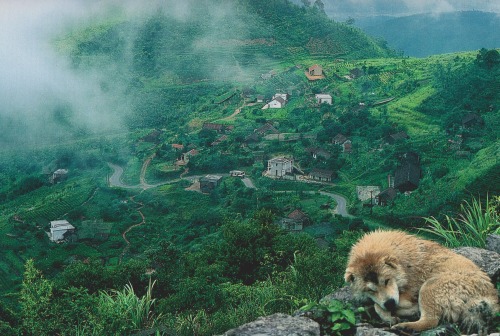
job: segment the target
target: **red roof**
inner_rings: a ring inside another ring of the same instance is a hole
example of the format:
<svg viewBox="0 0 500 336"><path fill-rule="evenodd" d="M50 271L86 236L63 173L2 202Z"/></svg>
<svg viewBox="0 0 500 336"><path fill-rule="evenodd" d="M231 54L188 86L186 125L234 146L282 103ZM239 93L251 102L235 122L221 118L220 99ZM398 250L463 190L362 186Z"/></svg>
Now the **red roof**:
<svg viewBox="0 0 500 336"><path fill-rule="evenodd" d="M293 219L291 220L303 221L307 219L308 218L301 210L297 209L288 215L288 218Z"/></svg>
<svg viewBox="0 0 500 336"><path fill-rule="evenodd" d="M315 69L320 68L321 68L321 66L317 64L314 65L310 67L309 68L309 72Z"/></svg>
<svg viewBox="0 0 500 336"><path fill-rule="evenodd" d="M181 150L185 148L184 147L182 144L172 144L172 148Z"/></svg>

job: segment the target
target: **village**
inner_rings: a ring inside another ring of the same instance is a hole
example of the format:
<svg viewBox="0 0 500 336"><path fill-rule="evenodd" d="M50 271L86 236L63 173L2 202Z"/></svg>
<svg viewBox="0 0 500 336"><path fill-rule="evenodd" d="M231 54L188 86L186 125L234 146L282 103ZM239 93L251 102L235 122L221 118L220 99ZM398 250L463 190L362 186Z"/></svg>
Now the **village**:
<svg viewBox="0 0 500 336"><path fill-rule="evenodd" d="M279 181L288 181L334 187L339 178L338 171L329 167L334 157L352 160L359 152L352 138L342 133L335 133L326 143L317 140L317 134L309 132L302 133L280 132L280 122L267 120L243 137L240 148L251 155L254 167L260 165L264 168L258 175L250 174L236 166L231 171L215 171L207 175L191 176L187 173L191 170L196 170L196 159L208 152L224 152L224 155L231 155L226 146L235 140L233 135L237 130L235 124L226 122L236 119L245 106L263 111L284 109L294 98L288 93L276 92L268 101L264 95L243 95L245 103L222 122L203 122L199 134L210 135L211 139L205 146L195 146L183 143L172 143L167 145L161 142L163 132L157 129L142 137L139 142L152 144L154 148L163 147L171 154L171 169L180 173L182 177L168 181L160 181L150 184L146 182L146 173L150 166L156 164L161 160L154 154L145 161L141 170L141 184L134 186L120 183L124 168L109 164L116 171L109 179L110 186L120 188L152 188L186 179L192 183L186 190L195 191L208 195L214 192L226 178L240 178L247 188L257 188L252 179L261 177ZM356 201L361 207L390 206L398 194L408 195L418 188L422 173L419 154L413 151L398 153L399 164L394 170L386 172L386 178L381 185L356 185ZM78 239L78 230L65 219L51 221L48 235L52 242L65 242ZM309 215L300 209L294 209L286 216L277 220L277 225L290 232L300 232L311 223ZM294 153L275 152L269 146L274 143L295 143L305 141L310 145L302 149L304 154L301 158L294 157ZM399 131L388 135L379 141L378 152L383 148L405 143L410 138L405 131ZM327 108L335 104L334 97L329 93L314 93L309 109ZM316 82L326 79L322 65L316 64L303 73L309 83ZM351 216L348 212L349 195L334 194L343 206L340 210L337 205L331 208L332 213L344 216ZM373 102L369 106L364 102L357 102L354 112L365 111L370 107L390 103L394 97ZM58 168L50 177L51 183L58 183L65 180L69 170ZM347 75L337 77L344 81L352 81L364 75L362 70L356 68ZM102 231L103 223L101 219L98 224L93 223L96 231ZM277 76L276 71L262 76L263 80ZM109 227L103 230L109 233Z"/></svg>

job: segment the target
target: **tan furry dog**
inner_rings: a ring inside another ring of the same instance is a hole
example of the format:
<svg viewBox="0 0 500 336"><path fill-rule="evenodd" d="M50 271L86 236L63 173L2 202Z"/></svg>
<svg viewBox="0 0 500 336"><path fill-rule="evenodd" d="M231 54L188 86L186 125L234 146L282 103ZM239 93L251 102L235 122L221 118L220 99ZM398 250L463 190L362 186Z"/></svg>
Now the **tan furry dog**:
<svg viewBox="0 0 500 336"><path fill-rule="evenodd" d="M422 239L400 231L375 231L364 236L352 247L345 275L346 282L350 283L354 294L374 300L376 313L384 320L392 324L399 322L399 317L420 316L418 321L395 324L394 328L406 328L419 331L435 328L441 321L458 322L468 331L475 330L481 333L485 331L489 319L498 311L498 294L489 277L471 261L434 242Z"/></svg>

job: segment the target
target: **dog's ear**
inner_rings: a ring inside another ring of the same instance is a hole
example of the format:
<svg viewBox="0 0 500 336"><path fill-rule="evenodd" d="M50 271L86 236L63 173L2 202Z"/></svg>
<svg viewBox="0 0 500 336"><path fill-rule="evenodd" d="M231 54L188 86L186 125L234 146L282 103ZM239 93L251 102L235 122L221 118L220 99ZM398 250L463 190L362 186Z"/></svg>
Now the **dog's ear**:
<svg viewBox="0 0 500 336"><path fill-rule="evenodd" d="M345 274L344 277L345 282L351 283L354 282L355 277L354 276L352 272L348 269L347 269Z"/></svg>
<svg viewBox="0 0 500 336"><path fill-rule="evenodd" d="M386 256L385 258L384 256L383 262L390 267L396 269L398 263L396 258L392 256Z"/></svg>

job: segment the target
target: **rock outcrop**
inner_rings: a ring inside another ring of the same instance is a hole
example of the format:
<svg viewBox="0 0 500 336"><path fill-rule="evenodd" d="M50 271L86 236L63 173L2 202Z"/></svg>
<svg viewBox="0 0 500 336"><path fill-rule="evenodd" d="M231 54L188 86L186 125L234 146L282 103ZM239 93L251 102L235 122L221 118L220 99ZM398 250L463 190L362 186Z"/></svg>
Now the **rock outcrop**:
<svg viewBox="0 0 500 336"><path fill-rule="evenodd" d="M320 336L320 327L318 323L308 318L299 315L293 316L282 314L276 314L265 317L262 317L253 322L249 323L227 332L220 336ZM487 248L491 250L468 247L455 248L454 251L470 259L491 277L494 282L500 280L500 255L498 251L500 248L500 236L496 235L491 235L488 239ZM378 328L366 323L356 325L356 332L355 336L392 336L397 335L388 328ZM349 287L344 287L327 296L320 301L326 302L333 300L338 300L345 303L349 302L356 306L362 305L362 303L356 300L353 296ZM443 325L437 328L421 333L420 336L432 336L449 335L452 326ZM500 336L500 333L493 333L489 336Z"/></svg>
<svg viewBox="0 0 500 336"><path fill-rule="evenodd" d="M294 317L284 314L276 314L265 317L262 317L253 322L248 323L237 328L228 331L220 336L320 336L320 327L318 323L310 319L302 317Z"/></svg>

